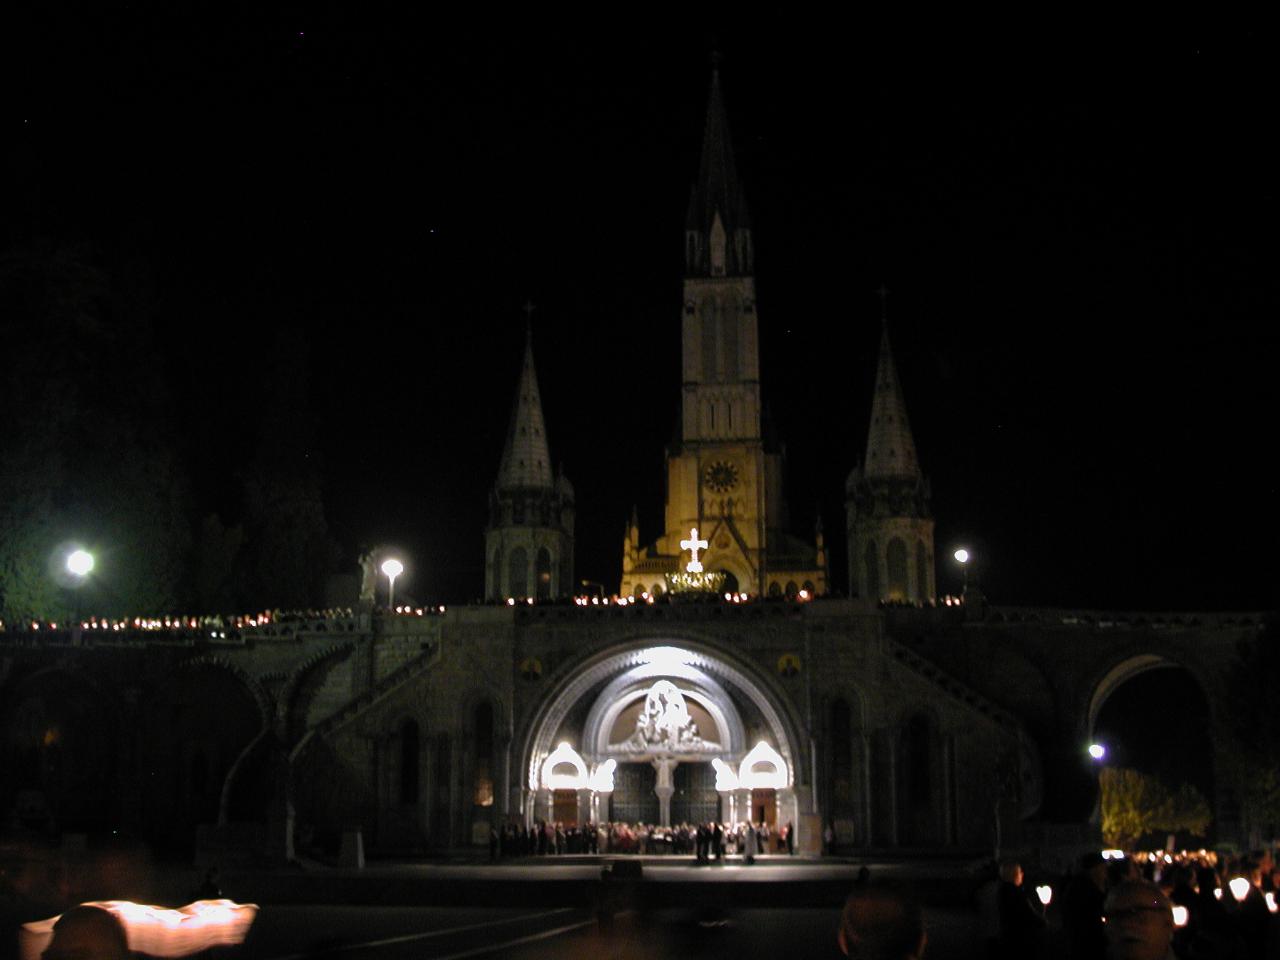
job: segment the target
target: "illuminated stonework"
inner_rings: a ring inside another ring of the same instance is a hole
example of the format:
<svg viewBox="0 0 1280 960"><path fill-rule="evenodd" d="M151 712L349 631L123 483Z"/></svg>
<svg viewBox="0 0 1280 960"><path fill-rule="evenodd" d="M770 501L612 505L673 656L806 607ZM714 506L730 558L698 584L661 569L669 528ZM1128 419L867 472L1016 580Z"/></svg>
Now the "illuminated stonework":
<svg viewBox="0 0 1280 960"><path fill-rule="evenodd" d="M637 750L646 752L655 749L674 752L699 748L703 744L696 725L690 715L682 693L671 681L665 679L656 681L646 695L645 703L636 723L636 731L627 745Z"/></svg>

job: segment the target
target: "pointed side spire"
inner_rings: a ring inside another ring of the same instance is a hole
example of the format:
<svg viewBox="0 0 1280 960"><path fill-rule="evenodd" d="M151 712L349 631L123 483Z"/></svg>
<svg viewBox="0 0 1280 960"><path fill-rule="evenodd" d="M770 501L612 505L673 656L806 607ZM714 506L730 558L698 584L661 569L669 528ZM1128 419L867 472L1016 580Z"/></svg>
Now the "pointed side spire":
<svg viewBox="0 0 1280 960"><path fill-rule="evenodd" d="M753 256L750 240L750 224L744 197L738 177L720 85L717 56L713 56L711 78L698 178L691 191L686 221L688 267L691 273L742 275L751 274Z"/></svg>
<svg viewBox="0 0 1280 960"><path fill-rule="evenodd" d="M531 324L527 322L524 360L496 485L499 489L522 488L552 489L554 485L543 413L533 357Z"/></svg>
<svg viewBox="0 0 1280 960"><path fill-rule="evenodd" d="M887 317L883 306L887 292L882 286L882 334L865 460L864 473L866 477L899 477L920 478L921 473L907 415L905 401L890 348Z"/></svg>

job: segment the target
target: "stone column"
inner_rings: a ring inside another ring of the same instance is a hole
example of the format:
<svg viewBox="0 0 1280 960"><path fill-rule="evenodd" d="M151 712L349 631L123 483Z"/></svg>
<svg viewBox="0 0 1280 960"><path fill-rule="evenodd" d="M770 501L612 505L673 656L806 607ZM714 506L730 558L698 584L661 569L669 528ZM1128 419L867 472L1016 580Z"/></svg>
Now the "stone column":
<svg viewBox="0 0 1280 960"><path fill-rule="evenodd" d="M674 790L672 775L678 761L665 757L653 759L652 763L657 772L657 784L654 791L659 798L660 810L660 816L659 821L661 826L670 826L670 803Z"/></svg>
<svg viewBox="0 0 1280 960"><path fill-rule="evenodd" d="M552 791L544 787L537 790L534 817L535 822L539 819L550 822L553 818L554 806L554 799Z"/></svg>
<svg viewBox="0 0 1280 960"><path fill-rule="evenodd" d="M579 828L588 821L593 819L592 814L593 800L594 792L588 788L582 788L577 791L577 817Z"/></svg>
<svg viewBox="0 0 1280 960"><path fill-rule="evenodd" d="M735 800L733 815L733 821L735 825L740 822L753 820L752 799L752 791L748 788L740 788L734 792L733 796Z"/></svg>

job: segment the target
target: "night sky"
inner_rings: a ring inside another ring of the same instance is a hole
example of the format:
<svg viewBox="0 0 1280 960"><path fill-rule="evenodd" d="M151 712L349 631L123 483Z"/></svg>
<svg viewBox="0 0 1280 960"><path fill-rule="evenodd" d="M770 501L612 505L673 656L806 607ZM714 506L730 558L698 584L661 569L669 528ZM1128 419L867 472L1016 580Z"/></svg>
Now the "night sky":
<svg viewBox="0 0 1280 960"><path fill-rule="evenodd" d="M683 217L699 154L713 42L721 49L724 99L754 227L764 397L787 450L792 527L809 533L820 512L832 548L833 582L845 584L843 480L864 451L884 283L895 351L921 461L932 482L940 590L959 592L951 550L963 542L980 556L982 584L993 603L1186 609L1272 606L1277 488L1273 466L1277 232L1274 57L1247 43L1205 44L1185 39L1110 50L1080 44L1014 53L993 41L926 44L907 34L826 30L769 17L741 30L672 23L468 30L316 4L288 4L246 15L136 6L37 15L4 124L2 228L10 246L39 232L83 240L106 265L138 264L154 285L156 365L117 376L163 378L173 398L170 429L192 471L199 511L237 518L236 463L255 447L273 382L305 382L310 412L296 423L323 475L326 517L351 571L360 544L394 543L406 553L402 588L422 601L466 601L483 590L483 530L522 355L525 300L532 300L535 353L553 454L578 490L577 577L617 587L624 524L636 504L645 541L660 533L666 446L677 418Z"/></svg>

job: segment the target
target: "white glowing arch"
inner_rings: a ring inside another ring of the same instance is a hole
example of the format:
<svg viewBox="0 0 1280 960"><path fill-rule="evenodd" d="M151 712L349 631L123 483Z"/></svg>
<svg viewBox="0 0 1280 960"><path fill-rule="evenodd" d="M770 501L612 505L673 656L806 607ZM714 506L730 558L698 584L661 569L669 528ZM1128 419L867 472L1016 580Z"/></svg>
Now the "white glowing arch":
<svg viewBox="0 0 1280 960"><path fill-rule="evenodd" d="M742 760L739 768L738 779L740 787L745 789L764 788L785 789L790 782L788 766L782 756L762 740ZM766 764L772 767L772 771L756 771L752 769L758 764Z"/></svg>
<svg viewBox="0 0 1280 960"><path fill-rule="evenodd" d="M548 755L542 766L541 777L541 787L548 789L581 789L589 787L589 779L586 765L581 756L567 742L563 742ZM575 774L558 773L554 772L556 766L567 763L575 767Z"/></svg>
<svg viewBox="0 0 1280 960"><path fill-rule="evenodd" d="M711 763L716 773L716 780L715 789L719 792L728 792L739 789L739 778L730 765L719 758L713 758Z"/></svg>
<svg viewBox="0 0 1280 960"><path fill-rule="evenodd" d="M595 773L590 777L590 788L598 793L611 793L614 789L614 775L617 765L617 761L611 758L597 766Z"/></svg>

